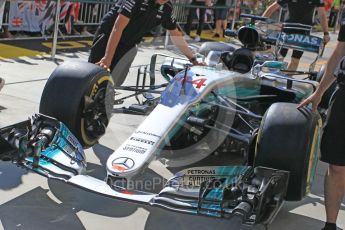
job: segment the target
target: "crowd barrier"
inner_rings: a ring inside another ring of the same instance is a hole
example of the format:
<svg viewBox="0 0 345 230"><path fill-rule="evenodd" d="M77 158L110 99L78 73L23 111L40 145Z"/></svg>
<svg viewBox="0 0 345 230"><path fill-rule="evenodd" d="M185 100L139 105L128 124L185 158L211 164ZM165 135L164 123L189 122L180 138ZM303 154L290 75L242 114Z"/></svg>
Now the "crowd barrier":
<svg viewBox="0 0 345 230"><path fill-rule="evenodd" d="M98 25L101 19L104 15L111 7L116 2L108 0L72 0L68 1L60 0L60 25L66 22L72 17L73 19L73 24L80 26L91 26ZM32 18L32 24L34 20L42 21L41 17L44 17L47 12L51 18L55 14L53 8L56 8L56 0L8 0L6 1L12 5L6 7L3 17L3 26L9 26L11 31L17 31L46 32L36 29L39 28L34 26L31 28L24 28L20 25L20 21L16 20L17 16L23 15L25 11L29 12L26 18ZM192 5L186 0L172 0L174 7L174 14L177 20L181 24L186 23L189 9L197 6ZM213 10L219 8L227 9L228 10L236 8L236 4L241 0L227 0L231 3L225 6L199 7L196 8L207 8L206 13L206 23L211 23L213 19ZM34 13L38 17L32 16ZM12 12L12 17L9 16Z"/></svg>
<svg viewBox="0 0 345 230"><path fill-rule="evenodd" d="M8 27L10 31L28 31L41 33L44 38L53 37L52 56L54 58L56 51L56 42L58 36L68 36L73 35L73 26L86 27L97 26L103 17L116 2L113 0L52 0L7 0L7 5L4 12L2 25ZM211 7L204 6L206 9L205 23L211 25L213 22L213 10L217 8L226 8L229 12L229 18L232 29L238 17L239 13L245 11L242 4L243 0L227 0L227 5L220 7L215 5ZM192 7L200 8L200 6L191 5L189 0L171 0L174 6L174 14L179 25L187 23L188 12ZM246 13L261 14L260 10L256 9L247 9ZM1 19L1 11L0 13L0 21Z"/></svg>
<svg viewBox="0 0 345 230"><path fill-rule="evenodd" d="M73 35L73 26L81 27L82 26L89 27L98 25L102 18L116 2L113 0L52 0L7 0L6 6L4 11L2 26L7 26L10 32L16 31L20 32L24 31L41 33L44 38L53 37L52 53L52 57L54 57L56 52L56 41L58 36L68 36ZM195 7L187 0L172 0L174 7L174 14L178 23L181 24L186 24L189 9ZM216 6L208 7L207 6L205 23L210 25L213 21L213 9L220 8L230 9L235 7L240 0L228 0L231 4L221 7ZM54 23L58 21L60 23Z"/></svg>

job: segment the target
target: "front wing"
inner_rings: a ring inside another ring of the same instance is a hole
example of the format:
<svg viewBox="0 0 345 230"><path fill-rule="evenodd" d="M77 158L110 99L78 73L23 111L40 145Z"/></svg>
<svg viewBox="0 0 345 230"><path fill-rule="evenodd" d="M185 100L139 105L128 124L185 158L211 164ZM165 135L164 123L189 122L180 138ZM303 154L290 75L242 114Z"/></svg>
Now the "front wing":
<svg viewBox="0 0 345 230"><path fill-rule="evenodd" d="M288 182L289 173L285 171L261 167L253 168L249 166L208 166L189 168L177 173L170 179L159 193L153 193L134 190L130 190L124 187L119 187L93 177L86 175L86 161L84 153L76 139L62 123L52 118L36 114L32 121L26 121L0 129L0 159L4 161L11 161L18 165L50 178L61 180L65 182L102 195L131 202L135 202L153 206L157 206L178 212L222 218L229 218L236 215L242 218L243 223L252 225L257 224L267 224L271 223L283 204Z"/></svg>

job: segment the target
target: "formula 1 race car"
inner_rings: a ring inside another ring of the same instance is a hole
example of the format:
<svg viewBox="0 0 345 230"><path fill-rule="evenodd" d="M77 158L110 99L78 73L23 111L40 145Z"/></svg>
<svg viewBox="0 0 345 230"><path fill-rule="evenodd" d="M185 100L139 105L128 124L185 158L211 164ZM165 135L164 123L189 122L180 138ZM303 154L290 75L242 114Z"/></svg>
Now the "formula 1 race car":
<svg viewBox="0 0 345 230"><path fill-rule="evenodd" d="M120 86L116 90L134 91L134 94L117 99L110 74L99 66L82 62L67 62L57 67L47 82L41 98L39 114L34 115L31 119L0 129L0 160L9 161L51 178L58 179L77 186L109 197L161 207L174 211L215 217L228 218L239 214L245 224L270 224L283 204L284 200L293 201L301 200L310 190L318 159L321 125L321 117L307 109L298 110L296 105L313 92L318 83L313 80L298 80L284 73L284 63L277 61L264 61L245 71L248 63L231 52L219 55L219 60L212 66L191 66L187 63L176 58L166 59L159 70L166 81L157 85L154 71L158 55L153 55L150 67L138 75L137 86ZM146 101L126 108L121 108L123 112L142 113L149 114L138 128L109 157L106 164L107 177L104 181L86 175L87 160L83 148L93 146L105 132L115 105L120 104L128 97L142 95ZM156 193L134 189L128 185L140 176L150 163L156 159L163 162L170 168L184 168L169 179L162 190ZM205 164L194 166L194 162L200 162L215 153L226 154L229 159L241 157L241 165L228 164L215 166ZM156 99L152 94L160 94Z"/></svg>

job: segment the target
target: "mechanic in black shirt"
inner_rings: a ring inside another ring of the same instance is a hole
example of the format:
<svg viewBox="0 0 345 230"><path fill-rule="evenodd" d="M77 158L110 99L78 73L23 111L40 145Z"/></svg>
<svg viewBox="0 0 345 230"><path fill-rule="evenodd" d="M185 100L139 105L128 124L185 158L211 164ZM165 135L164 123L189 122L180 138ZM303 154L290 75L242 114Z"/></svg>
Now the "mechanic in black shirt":
<svg viewBox="0 0 345 230"><path fill-rule="evenodd" d="M269 17L277 10L281 7L288 6L289 17L286 22L294 23L298 23L308 25L312 25L312 21L315 9L317 8L320 19L321 24L324 34L323 40L325 44L330 41L330 37L328 31L328 26L326 12L324 6L324 0L278 0L270 5L262 15L266 17ZM304 53L301 51L293 50L292 57L289 66L288 70L296 70L298 67L300 59ZM300 30L293 30L283 29L284 32L292 34L297 34L295 33L304 34L309 34L304 31ZM281 49L281 54L284 58L287 55L288 49Z"/></svg>
<svg viewBox="0 0 345 230"><path fill-rule="evenodd" d="M325 177L324 189L325 197L326 219L326 223L323 230L337 230L336 223L337 218L345 192L345 142L344 138L345 122L345 20L342 20L341 27L338 37L338 42L332 54L327 63L324 77L317 89L312 95L300 104L299 108L312 102L313 111L316 112L322 96L331 84L337 79L338 88L334 95L328 111L326 124L325 125L321 143L321 160L329 164Z"/></svg>
<svg viewBox="0 0 345 230"><path fill-rule="evenodd" d="M142 37L153 28L161 24L165 29L169 30L173 42L194 65L203 64L198 62L177 28L174 16L172 15L173 9L172 3L168 0L119 0L116 4L103 18L96 32L89 58L89 62L97 64L115 74L114 84L118 86L122 84L128 72L130 66L137 52L136 45L141 42Z"/></svg>

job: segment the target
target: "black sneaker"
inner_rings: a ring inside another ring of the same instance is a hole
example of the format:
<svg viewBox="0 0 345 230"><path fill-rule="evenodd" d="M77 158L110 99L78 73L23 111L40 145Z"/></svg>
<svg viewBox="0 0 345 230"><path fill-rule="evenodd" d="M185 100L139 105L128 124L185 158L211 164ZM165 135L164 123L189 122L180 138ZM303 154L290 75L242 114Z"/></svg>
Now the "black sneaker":
<svg viewBox="0 0 345 230"><path fill-rule="evenodd" d="M337 228L336 224L332 223L325 223L325 227L320 230L337 230Z"/></svg>
<svg viewBox="0 0 345 230"><path fill-rule="evenodd" d="M0 91L2 89L5 83L5 80L4 79L0 77Z"/></svg>
<svg viewBox="0 0 345 230"><path fill-rule="evenodd" d="M219 38L221 36L217 33L216 33L211 37L215 38Z"/></svg>

